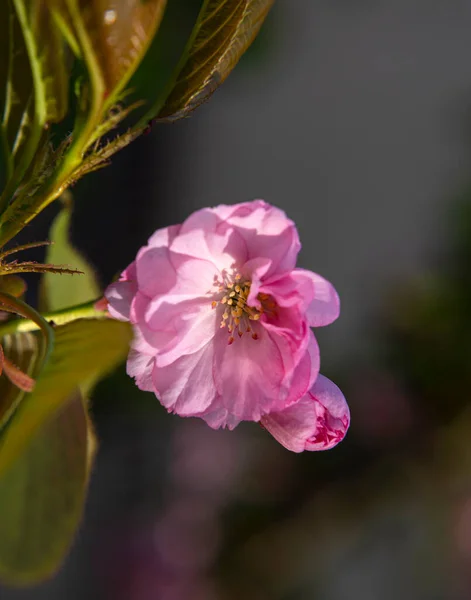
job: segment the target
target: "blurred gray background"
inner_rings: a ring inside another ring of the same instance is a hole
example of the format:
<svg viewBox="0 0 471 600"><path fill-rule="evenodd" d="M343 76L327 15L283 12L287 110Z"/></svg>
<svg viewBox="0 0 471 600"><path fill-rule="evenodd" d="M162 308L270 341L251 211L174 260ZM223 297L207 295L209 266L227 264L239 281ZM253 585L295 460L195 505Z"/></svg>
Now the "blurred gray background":
<svg viewBox="0 0 471 600"><path fill-rule="evenodd" d="M165 219L168 223L179 222L195 208L222 203L234 203L260 197L285 209L298 226L303 246L301 264L333 280L343 301L342 315L323 340L324 357L347 359L372 349L369 332L372 315L380 309L385 293L394 280L425 269L442 242L444 233L443 210L451 191L459 188L468 175L471 79L471 3L463 0L291 0L278 2L263 31L269 47L263 61L236 70L208 104L200 108L192 118L170 127L179 151L170 165L171 202L165 204Z"/></svg>

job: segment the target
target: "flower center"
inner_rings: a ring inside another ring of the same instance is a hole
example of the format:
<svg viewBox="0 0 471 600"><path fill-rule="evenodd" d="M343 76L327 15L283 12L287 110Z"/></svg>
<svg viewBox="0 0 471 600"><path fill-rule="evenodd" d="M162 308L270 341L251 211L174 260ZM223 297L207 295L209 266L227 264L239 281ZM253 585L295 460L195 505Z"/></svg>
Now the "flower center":
<svg viewBox="0 0 471 600"><path fill-rule="evenodd" d="M260 309L248 305L247 302L251 286L251 282L243 279L240 273L236 273L232 276L228 276L226 272L223 272L223 280L222 282L215 276L215 283L218 287L218 291L222 296L219 301L212 301L212 307L215 308L220 304L224 305L224 311L220 325L221 328L227 328L229 335L228 344L233 344L235 332L240 338L245 333L250 333L254 340L258 340L258 335L253 329L253 323L259 320L264 311L263 305Z"/></svg>

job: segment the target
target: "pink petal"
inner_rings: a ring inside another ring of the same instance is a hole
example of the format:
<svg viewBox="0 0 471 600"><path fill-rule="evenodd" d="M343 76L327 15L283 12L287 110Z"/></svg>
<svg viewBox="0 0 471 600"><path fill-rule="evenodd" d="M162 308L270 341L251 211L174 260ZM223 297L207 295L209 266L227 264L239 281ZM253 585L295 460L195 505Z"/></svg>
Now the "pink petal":
<svg viewBox="0 0 471 600"><path fill-rule="evenodd" d="M158 347L157 362L158 366L166 366L174 362L181 356L195 353L208 344L219 330L219 322L216 311L212 309L210 304L197 301L191 301L175 304L161 305L158 312L159 322L155 319L150 320L149 325L152 329L157 324L162 327L161 331L170 336L167 345Z"/></svg>
<svg viewBox="0 0 471 600"><path fill-rule="evenodd" d="M298 283L298 291L304 298L306 302L306 313L310 326L317 327L328 325L338 318L340 311L340 301L337 293L331 283L319 275L310 271L302 269L295 269L291 275Z"/></svg>
<svg viewBox="0 0 471 600"><path fill-rule="evenodd" d="M319 345L311 329L309 332L309 340L307 348L292 375L290 381L285 384L289 386L289 392L287 397L284 402L284 406L286 407L296 402L306 394L312 387L319 375L320 361Z"/></svg>
<svg viewBox="0 0 471 600"><path fill-rule="evenodd" d="M170 411L183 416L195 416L205 411L217 397L217 391L214 384L213 375L214 347L213 343L208 343L193 354L182 356L172 363L162 367L155 366L153 372L154 390L162 404Z"/></svg>
<svg viewBox="0 0 471 600"><path fill-rule="evenodd" d="M211 428L215 429L226 428L232 431L242 420L238 418L230 413L227 408L224 407L219 396L215 400L207 410L195 416L203 419Z"/></svg>
<svg viewBox="0 0 471 600"><path fill-rule="evenodd" d="M215 359L213 374L220 401L219 407L224 415L222 426L226 426L231 419L242 420L258 421L262 415L268 412L287 395L287 390L282 387L285 374L284 364L279 349L270 336L261 326L255 329L259 337L256 341L247 332L241 337L236 336L233 344L229 345L227 334L223 329L214 339L215 351Z"/></svg>
<svg viewBox="0 0 471 600"><path fill-rule="evenodd" d="M131 347L145 355L154 357L159 353L157 352L164 350L171 345L174 339L173 331L152 331L143 320L133 326L134 336Z"/></svg>
<svg viewBox="0 0 471 600"><path fill-rule="evenodd" d="M181 355L194 353L211 339L215 333L217 316L211 305L215 290L214 278L218 275L214 265L206 261L175 254L163 248L145 248L138 254L137 267L140 290L135 298L131 314L136 316L134 321L142 331L143 337L156 348L154 353L159 355L158 366L165 366L173 362Z"/></svg>
<svg viewBox="0 0 471 600"><path fill-rule="evenodd" d="M262 317L261 327L266 331L275 345L280 355L283 364L284 374L283 384L286 388L291 385L293 374L306 353L309 343L314 337L305 320L300 319L296 311L278 308L276 317L268 319L265 314ZM308 389L307 384L309 380L309 372L306 378L306 386L303 393Z"/></svg>
<svg viewBox="0 0 471 600"><path fill-rule="evenodd" d="M295 224L289 219L283 211L266 203L262 199L236 205L231 209L225 206L218 207L214 210L226 219L244 238L248 253L247 259L258 258L269 258L272 262L270 274L286 272L292 270L295 266L298 254L301 246Z"/></svg>
<svg viewBox="0 0 471 600"><path fill-rule="evenodd" d="M262 281L272 267L272 261L267 258L254 258L245 263L240 270L244 278L251 281L251 286L249 295L247 299L247 304L250 306L260 308L261 304L257 296L261 290L262 286L263 286Z"/></svg>
<svg viewBox="0 0 471 600"><path fill-rule="evenodd" d="M348 406L342 393L336 385L320 374L313 387L301 400L282 411L276 412L262 417L261 424L286 448L297 453L307 450L326 450L332 448L344 438L350 422L350 415Z"/></svg>
<svg viewBox="0 0 471 600"><path fill-rule="evenodd" d="M120 280L108 286L105 292L105 296L109 303L108 310L111 316L118 320L125 321L130 321L130 311L132 300L137 291L137 283L136 264L134 261L122 274Z"/></svg>
<svg viewBox="0 0 471 600"><path fill-rule="evenodd" d="M159 229L149 238L148 242L148 246L156 248L164 247L168 248L180 231L181 225L173 225L168 227Z"/></svg>
<svg viewBox="0 0 471 600"><path fill-rule="evenodd" d="M153 391L154 389L152 378L152 374L155 361L154 357L142 353L136 350L132 349L131 350L128 357L127 366L127 374L132 377L134 377L138 388L144 391Z"/></svg>
<svg viewBox="0 0 471 600"><path fill-rule="evenodd" d="M145 247L139 251L137 258L137 275L139 287L139 291L151 298L160 299L165 302L169 302L199 297L213 295L216 289L214 278L220 276L220 273L211 262L175 253L165 248L157 248Z"/></svg>
<svg viewBox="0 0 471 600"><path fill-rule="evenodd" d="M213 263L219 270L231 268L234 263L240 265L247 261L247 249L245 241L238 231L229 225L218 213L217 209L206 208L193 213L182 225L178 237L170 244L173 252L200 259Z"/></svg>
<svg viewBox="0 0 471 600"><path fill-rule="evenodd" d="M312 382L317 377L319 366L319 350L314 336L311 332L308 348L291 378L287 380L282 361L282 356L279 348L280 363L277 358L276 345L270 337L257 349L257 345L265 338L254 340L245 334L229 347L224 339L217 341L218 350L215 355L215 377L218 384L218 391L207 410L195 415L205 420L214 430L222 427L233 429L243 420L255 420L260 411L272 409L277 406L286 405L296 401L305 394ZM245 357L239 358L241 348L237 349L237 354L231 353L231 349L242 340L246 342ZM256 352L262 360L261 365L251 362L251 351ZM271 401L267 394L268 389L273 389L273 397ZM227 377L226 367L230 371ZM264 367L269 363L270 369ZM263 358L264 352L269 355ZM221 369L222 362L225 368Z"/></svg>
<svg viewBox="0 0 471 600"><path fill-rule="evenodd" d="M177 279L177 274L169 258L169 252L167 248L161 247L144 247L138 253L136 260L136 268L139 291L150 298L167 293L171 289L175 286Z"/></svg>

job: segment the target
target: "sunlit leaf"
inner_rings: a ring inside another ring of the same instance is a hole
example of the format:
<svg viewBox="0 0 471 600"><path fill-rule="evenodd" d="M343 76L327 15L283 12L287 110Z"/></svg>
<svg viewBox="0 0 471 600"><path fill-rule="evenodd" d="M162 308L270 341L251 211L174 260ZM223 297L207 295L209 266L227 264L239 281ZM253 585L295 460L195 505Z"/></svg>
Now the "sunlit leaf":
<svg viewBox="0 0 471 600"><path fill-rule="evenodd" d="M150 43L160 23L167 0L96 0L92 3L87 0L80 0L80 4L87 30L92 41L105 77L109 92L117 87L123 88L133 73Z"/></svg>
<svg viewBox="0 0 471 600"><path fill-rule="evenodd" d="M53 574L62 561L72 541L82 514L88 480L90 460L95 443L93 433L80 392L75 390L61 408L28 441L21 453L0 478L0 576L4 581L14 584L35 583Z"/></svg>
<svg viewBox="0 0 471 600"><path fill-rule="evenodd" d="M135 70L153 37L161 20L167 0L53 0L51 5L63 26L63 33L74 40L72 44L89 65L93 63L99 70L105 84L105 97L123 88Z"/></svg>
<svg viewBox="0 0 471 600"><path fill-rule="evenodd" d="M0 577L11 584L32 584L47 578L58 568L71 544L82 514L90 466L96 443L82 399L96 381L123 359L127 353L132 332L128 324L104 318L100 319L81 319L56 327L55 345L51 358L39 375L35 389L29 394L22 394L20 404L5 379L0 376L0 390L2 401L6 397L16 404L14 413L6 422L0 434ZM3 333L1 340L6 354L24 368L34 369L36 354L40 335L38 331L17 331L12 333ZM16 326L38 327L32 321L22 321L17 324L9 322L3 326L5 332ZM77 307L76 314L86 313L87 308ZM71 311L68 317L72 319L75 313Z"/></svg>
<svg viewBox="0 0 471 600"><path fill-rule="evenodd" d="M63 38L54 21L47 2L35 0L13 0L22 28L27 47L34 79L36 111L42 123L58 122L64 118L67 110L68 88L68 72Z"/></svg>
<svg viewBox="0 0 471 600"><path fill-rule="evenodd" d="M158 112L158 119L172 120L184 117L208 99L217 88L227 77L256 36L274 1L275 0L206 0L203 5L195 27L177 72L177 77L163 106Z"/></svg>
<svg viewBox="0 0 471 600"><path fill-rule="evenodd" d="M62 326L55 327L55 342L52 354L45 367L42 369L33 392L26 395L0 435L0 476L22 453L30 440L63 405L78 386L86 393L95 382L124 359L128 351L131 338L131 330L128 324L112 320L81 319Z"/></svg>
<svg viewBox="0 0 471 600"><path fill-rule="evenodd" d="M50 273L46 273L41 277L41 309L51 311L60 310L69 306L84 303L98 298L101 292L92 267L71 244L69 237L72 213L72 207L70 203L62 209L55 219L51 227L49 238L53 244L48 247L45 262L54 265L60 265L83 272L83 274L71 275L61 275Z"/></svg>
<svg viewBox="0 0 471 600"><path fill-rule="evenodd" d="M47 3L34 0L14 0L3 3L2 17L6 18L5 5L9 7L7 39L3 41L7 53L2 57L7 63L4 81L0 82L5 90L2 121L3 153L7 158L8 179L0 203L2 210L6 207L30 166L40 145L48 143L48 135L45 129L50 123L60 121L65 115L67 109L68 87L68 74L64 52L64 41L53 21Z"/></svg>

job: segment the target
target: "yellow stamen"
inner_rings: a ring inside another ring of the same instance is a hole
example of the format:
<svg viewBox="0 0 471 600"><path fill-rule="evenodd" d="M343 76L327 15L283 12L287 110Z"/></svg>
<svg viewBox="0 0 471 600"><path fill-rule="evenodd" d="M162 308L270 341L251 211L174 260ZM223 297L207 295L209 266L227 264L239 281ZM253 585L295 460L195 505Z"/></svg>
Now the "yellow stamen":
<svg viewBox="0 0 471 600"><path fill-rule="evenodd" d="M215 285L219 286L220 296L219 303L225 305L225 308L220 325L221 328L227 327L229 333L228 344L231 345L234 341L235 331L241 338L244 332L250 333L254 340L260 339L258 333L251 327L251 322L257 322L265 312L269 319L277 308L276 301L268 294L264 293L260 293L256 296L261 307L248 305L251 287L251 281L242 281L242 275L238 273L224 271L222 281L216 278ZM213 308L217 308L218 302L214 301L210 303Z"/></svg>

